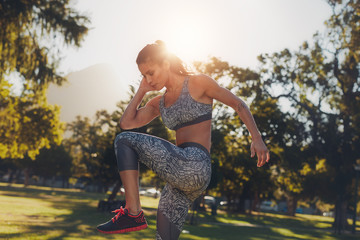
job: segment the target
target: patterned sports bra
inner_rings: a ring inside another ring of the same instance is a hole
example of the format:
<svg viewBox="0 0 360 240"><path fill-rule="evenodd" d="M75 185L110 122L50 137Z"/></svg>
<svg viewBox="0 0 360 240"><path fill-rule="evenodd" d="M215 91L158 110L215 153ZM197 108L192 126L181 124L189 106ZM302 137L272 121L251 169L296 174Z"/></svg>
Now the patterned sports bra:
<svg viewBox="0 0 360 240"><path fill-rule="evenodd" d="M189 77L187 76L184 80L183 87L180 95L173 105L165 108L164 99L164 94L160 101L160 111L163 122L168 128L172 130L176 130L181 128L187 126L199 123L207 120L211 120L212 116L212 104L201 103L193 99L190 94L188 90L188 85Z"/></svg>

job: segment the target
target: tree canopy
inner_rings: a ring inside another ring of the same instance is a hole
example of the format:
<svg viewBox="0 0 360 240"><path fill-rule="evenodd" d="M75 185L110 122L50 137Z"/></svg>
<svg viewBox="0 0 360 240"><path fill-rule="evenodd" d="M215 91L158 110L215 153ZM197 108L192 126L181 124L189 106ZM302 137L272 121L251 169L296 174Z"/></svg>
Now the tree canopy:
<svg viewBox="0 0 360 240"><path fill-rule="evenodd" d="M47 104L46 91L49 83L61 84L66 78L57 70L61 54L61 49L65 46L73 45L78 47L88 30L87 26L89 19L71 8L69 0L59 1L43 0L39 1L27 0L0 0L0 98L0 158L21 158L28 156L34 159L41 148L60 143L64 126L59 120L59 107ZM14 93L12 85L15 80L20 87L20 93Z"/></svg>
<svg viewBox="0 0 360 240"><path fill-rule="evenodd" d="M359 1L351 0L347 1L329 1L334 13L326 23L326 32L315 34L313 44L305 43L296 51L285 50L271 54L263 54L259 58L262 64L261 77L264 91L273 99L284 99L290 103L292 115L304 126L303 133L305 134L299 146L302 164L304 168L302 174L313 172L309 176L324 176L326 180L314 181L311 187L319 189L317 195L325 201L335 203L335 211L336 217L335 226L338 231L342 231L346 226L346 212L348 208L348 204L354 194L353 182L355 173L353 165L360 156L359 147L360 105L360 77L359 73L360 57L359 20L360 16ZM326 182L326 192L322 191L324 181ZM276 88L281 90L276 92Z"/></svg>

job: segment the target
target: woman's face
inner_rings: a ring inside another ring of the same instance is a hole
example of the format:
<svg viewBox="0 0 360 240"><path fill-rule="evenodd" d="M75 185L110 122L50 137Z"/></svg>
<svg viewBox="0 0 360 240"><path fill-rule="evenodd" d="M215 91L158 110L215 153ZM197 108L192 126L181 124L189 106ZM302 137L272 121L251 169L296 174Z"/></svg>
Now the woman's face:
<svg viewBox="0 0 360 240"><path fill-rule="evenodd" d="M159 65L159 64L149 61L145 63L143 63L138 65L139 70L146 80L148 84L152 86L155 90L160 90L164 87L166 82L167 82L169 76L169 72L166 67L165 64Z"/></svg>

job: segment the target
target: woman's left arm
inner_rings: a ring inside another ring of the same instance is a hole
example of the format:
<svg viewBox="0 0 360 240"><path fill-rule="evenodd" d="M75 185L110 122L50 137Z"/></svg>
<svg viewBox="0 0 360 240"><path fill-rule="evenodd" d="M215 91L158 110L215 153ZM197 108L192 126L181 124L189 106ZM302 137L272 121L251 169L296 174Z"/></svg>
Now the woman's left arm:
<svg viewBox="0 0 360 240"><path fill-rule="evenodd" d="M257 167L260 167L270 160L270 156L269 151L263 141L254 119L248 107L244 101L235 95L227 89L219 86L217 82L211 78L205 75L200 75L197 82L199 83L204 90L204 94L209 97L217 100L233 108L237 113L246 126L250 133L252 138L251 151L251 157L254 157L256 152L258 159Z"/></svg>

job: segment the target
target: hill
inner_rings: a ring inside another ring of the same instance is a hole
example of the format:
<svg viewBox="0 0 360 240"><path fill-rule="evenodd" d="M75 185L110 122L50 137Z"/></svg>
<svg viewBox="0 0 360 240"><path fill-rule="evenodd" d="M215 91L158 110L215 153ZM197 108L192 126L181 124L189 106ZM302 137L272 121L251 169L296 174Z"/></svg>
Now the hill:
<svg viewBox="0 0 360 240"><path fill-rule="evenodd" d="M127 97L128 85L117 76L114 70L109 65L103 64L97 64L82 70L68 74L67 77L68 82L63 84L62 86L51 85L48 90L47 94L49 103L61 106L61 113L60 117L61 121L70 122L74 120L77 115L86 116L91 118L95 115L96 111L104 109L110 112L114 111L116 108L116 103Z"/></svg>

